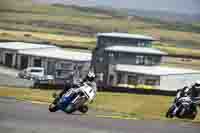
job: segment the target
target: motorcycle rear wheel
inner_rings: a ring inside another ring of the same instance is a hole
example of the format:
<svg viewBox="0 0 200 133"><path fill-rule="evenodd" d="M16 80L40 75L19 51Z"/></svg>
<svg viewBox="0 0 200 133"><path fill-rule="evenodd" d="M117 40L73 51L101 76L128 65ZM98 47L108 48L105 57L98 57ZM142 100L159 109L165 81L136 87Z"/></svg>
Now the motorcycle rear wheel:
<svg viewBox="0 0 200 133"><path fill-rule="evenodd" d="M196 117L197 113L198 113L196 109L192 112L194 113L191 115L191 119L194 120Z"/></svg>
<svg viewBox="0 0 200 133"><path fill-rule="evenodd" d="M68 114L70 114L74 112L75 110L74 105L72 104L70 104L65 108L65 112Z"/></svg>

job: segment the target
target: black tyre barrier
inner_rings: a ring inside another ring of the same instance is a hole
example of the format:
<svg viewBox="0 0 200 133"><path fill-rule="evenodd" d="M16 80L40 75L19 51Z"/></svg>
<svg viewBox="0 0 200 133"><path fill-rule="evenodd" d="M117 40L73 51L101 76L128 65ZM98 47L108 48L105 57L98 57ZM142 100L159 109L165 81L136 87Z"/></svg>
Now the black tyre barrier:
<svg viewBox="0 0 200 133"><path fill-rule="evenodd" d="M157 95L170 96L174 96L176 95L176 91L168 91L164 90L152 89L146 89L138 88L134 88L118 87L109 86L105 87L102 87L97 90L100 91L105 92L109 92L124 93L131 93L138 94L153 95Z"/></svg>

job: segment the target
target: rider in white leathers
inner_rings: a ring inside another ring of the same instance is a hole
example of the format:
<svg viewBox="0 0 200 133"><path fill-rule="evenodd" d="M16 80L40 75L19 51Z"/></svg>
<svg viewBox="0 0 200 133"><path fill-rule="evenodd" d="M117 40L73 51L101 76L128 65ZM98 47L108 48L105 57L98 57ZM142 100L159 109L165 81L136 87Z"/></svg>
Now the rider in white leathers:
<svg viewBox="0 0 200 133"><path fill-rule="evenodd" d="M94 73L90 71L89 71L87 75L79 84L75 84L67 85L60 93L54 101L53 103L56 104L59 99L70 89L72 89L71 91L75 92L73 93L78 93L79 89L76 88L78 88L84 83L88 84L94 91L96 95L97 90L97 86L95 80L96 77Z"/></svg>

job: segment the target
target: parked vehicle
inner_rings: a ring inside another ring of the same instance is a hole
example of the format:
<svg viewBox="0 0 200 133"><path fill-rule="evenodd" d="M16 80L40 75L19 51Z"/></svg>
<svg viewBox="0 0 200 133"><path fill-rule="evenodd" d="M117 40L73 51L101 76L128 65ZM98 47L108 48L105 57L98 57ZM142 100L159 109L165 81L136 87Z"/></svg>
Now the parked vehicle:
<svg viewBox="0 0 200 133"><path fill-rule="evenodd" d="M195 118L197 114L197 107L200 103L200 98L196 98L192 99L190 98L192 97L186 96L182 97L178 98L180 99L175 99L173 104L168 110L166 114L166 117L171 118L175 117L183 119L193 119L191 120L195 119Z"/></svg>
<svg viewBox="0 0 200 133"><path fill-rule="evenodd" d="M79 111L83 113L86 113L88 110L88 103L91 103L96 95L96 93L91 86L90 86L86 83L82 83L84 84L77 88L72 88L65 94L54 104L53 103L49 105L49 111L51 112L55 112L59 110L61 110L69 114L75 112L75 111ZM55 99L58 96L54 96Z"/></svg>
<svg viewBox="0 0 200 133"><path fill-rule="evenodd" d="M40 67L29 67L25 69L20 72L19 72L17 76L20 78L22 78L32 80L39 79L37 80L51 79L52 81L53 77L54 76L49 75L45 75L45 71L44 68Z"/></svg>

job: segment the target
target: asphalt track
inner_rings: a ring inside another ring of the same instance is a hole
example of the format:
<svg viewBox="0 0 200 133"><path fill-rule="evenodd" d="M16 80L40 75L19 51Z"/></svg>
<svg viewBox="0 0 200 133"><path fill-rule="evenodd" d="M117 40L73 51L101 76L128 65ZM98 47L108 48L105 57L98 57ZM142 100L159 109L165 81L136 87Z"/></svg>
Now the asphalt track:
<svg viewBox="0 0 200 133"><path fill-rule="evenodd" d="M0 98L0 133L200 133L200 124L188 123L183 122L159 121L147 120L149 121L141 120L125 120L105 118L99 118L95 117L95 112L88 112L88 115L79 115L81 114L67 115L62 112L50 113L47 109L47 105L33 104L28 102L24 102L13 100L15 99Z"/></svg>

